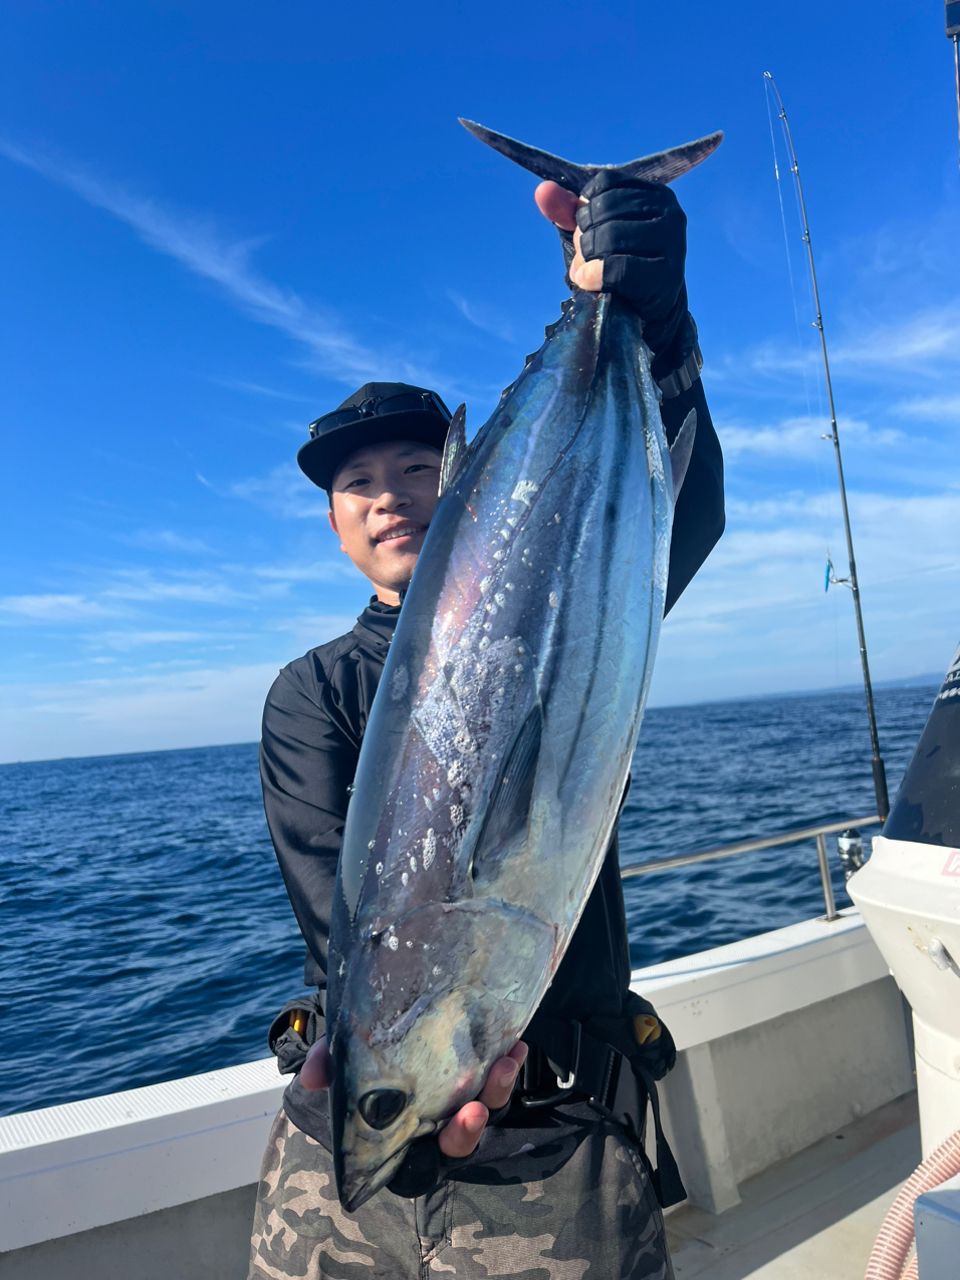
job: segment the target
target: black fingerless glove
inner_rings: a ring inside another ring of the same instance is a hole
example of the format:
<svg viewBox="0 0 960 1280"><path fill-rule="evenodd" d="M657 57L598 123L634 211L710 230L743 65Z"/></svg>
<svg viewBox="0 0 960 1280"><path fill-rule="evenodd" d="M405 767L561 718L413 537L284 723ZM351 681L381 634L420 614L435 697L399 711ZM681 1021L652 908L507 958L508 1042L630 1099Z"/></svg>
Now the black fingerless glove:
<svg viewBox="0 0 960 1280"><path fill-rule="evenodd" d="M387 1185L388 1190L403 1198L414 1198L426 1195L440 1186L451 1169L468 1162L472 1157L454 1158L445 1156L440 1150L435 1135L418 1139L412 1143L401 1166Z"/></svg>
<svg viewBox="0 0 960 1280"><path fill-rule="evenodd" d="M666 185L624 176L615 170L601 170L581 192L589 203L578 206L577 220L581 233L581 252L584 260L599 259L604 262L604 289L617 295L639 315L644 324L644 338L654 356L653 375L659 379L681 365L692 343L684 274L686 247L686 217L673 191ZM567 270L574 256L572 233L560 231Z"/></svg>
<svg viewBox="0 0 960 1280"><path fill-rule="evenodd" d="M403 1198L413 1198L425 1195L440 1185L451 1171L480 1159L479 1148L469 1155L462 1157L447 1157L439 1148L437 1136L432 1135L415 1140L411 1145L402 1164L387 1185L388 1190ZM511 1101L504 1106L490 1113L481 1143L491 1127L498 1125L510 1111Z"/></svg>

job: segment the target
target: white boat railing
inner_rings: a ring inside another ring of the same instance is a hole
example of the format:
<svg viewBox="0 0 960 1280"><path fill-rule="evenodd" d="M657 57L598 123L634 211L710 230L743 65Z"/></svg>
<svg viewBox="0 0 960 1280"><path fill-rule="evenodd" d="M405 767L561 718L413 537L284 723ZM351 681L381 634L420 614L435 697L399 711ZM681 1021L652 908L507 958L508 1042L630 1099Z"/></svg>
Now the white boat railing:
<svg viewBox="0 0 960 1280"><path fill-rule="evenodd" d="M841 833L851 828L860 829L880 825L882 820L875 815L800 828L775 836L746 840L702 850L683 853L621 868L621 878L625 880L668 870L673 870L700 863L802 842L816 839L820 875L825 907L825 920L832 921L838 918L830 871L826 842L826 835Z"/></svg>

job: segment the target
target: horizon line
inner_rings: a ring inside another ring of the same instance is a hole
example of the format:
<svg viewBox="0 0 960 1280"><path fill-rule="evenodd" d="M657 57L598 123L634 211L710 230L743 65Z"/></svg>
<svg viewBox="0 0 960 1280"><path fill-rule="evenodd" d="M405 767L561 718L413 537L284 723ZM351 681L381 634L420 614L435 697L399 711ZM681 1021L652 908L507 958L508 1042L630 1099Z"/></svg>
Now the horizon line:
<svg viewBox="0 0 960 1280"><path fill-rule="evenodd" d="M798 690L736 695L685 702L669 702L648 704L645 711L666 711L730 703L818 697L827 694L849 694L863 692L859 682L848 682L844 684ZM174 747L145 748L113 752L98 752L50 757L29 757L17 759L0 760L0 768L33 764L117 758L189 751L204 751L248 746L259 747L259 740L220 742ZM921 673L910 676L894 677L873 681L873 689L881 691L898 688L939 688L943 680L941 675L933 673Z"/></svg>

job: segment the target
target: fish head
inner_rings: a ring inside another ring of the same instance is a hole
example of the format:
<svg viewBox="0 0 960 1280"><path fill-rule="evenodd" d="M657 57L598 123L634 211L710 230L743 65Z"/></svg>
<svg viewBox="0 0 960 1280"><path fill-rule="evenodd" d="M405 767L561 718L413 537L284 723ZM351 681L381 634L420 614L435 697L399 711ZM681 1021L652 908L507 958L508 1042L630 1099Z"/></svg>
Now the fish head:
<svg viewBox="0 0 960 1280"><path fill-rule="evenodd" d="M335 1179L340 1200L346 1211L355 1211L392 1178L399 1168L411 1143L433 1130L421 1121L417 1108L414 1082L408 1074L386 1069L373 1054L365 1053L356 1041L349 1043L335 1037L331 1047L333 1070L330 1098Z"/></svg>
<svg viewBox="0 0 960 1280"><path fill-rule="evenodd" d="M479 1093L490 1062L478 1054L475 1013L471 1019L461 993L448 989L418 1000L398 1024L386 1026L376 1017L367 1018L353 1006L348 1034L333 1033L330 1045L333 1067L330 1100L335 1173L339 1198L347 1211L356 1210L396 1175L413 1141L437 1133L448 1118Z"/></svg>
<svg viewBox="0 0 960 1280"><path fill-rule="evenodd" d="M335 1176L342 1205L351 1212L392 1179L413 1142L437 1133L460 1108L479 1096L492 1063L515 1045L528 1021L556 959L556 929L525 910L502 901L466 898L460 901L424 903L395 915L382 914L352 932L350 948L334 968L333 1000L328 999L328 1035L333 1067L330 1101ZM524 996L524 979L531 983Z"/></svg>

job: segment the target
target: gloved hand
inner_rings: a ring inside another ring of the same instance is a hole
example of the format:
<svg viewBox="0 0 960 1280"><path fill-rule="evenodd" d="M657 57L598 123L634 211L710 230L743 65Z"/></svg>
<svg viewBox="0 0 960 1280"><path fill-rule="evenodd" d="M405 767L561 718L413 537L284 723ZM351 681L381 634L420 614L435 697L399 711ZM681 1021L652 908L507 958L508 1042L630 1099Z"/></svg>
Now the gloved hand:
<svg viewBox="0 0 960 1280"><path fill-rule="evenodd" d="M601 169L581 194L588 203L579 205L576 216L580 234L580 252L585 261L597 259L603 260L603 287L628 302L644 321L644 338L656 357L671 347L687 315L687 297L684 279L686 247L686 217L671 187L639 179L627 179L613 171Z"/></svg>
<svg viewBox="0 0 960 1280"><path fill-rule="evenodd" d="M509 1106L515 1081L528 1053L527 1044L520 1040L510 1051L493 1063L478 1098L462 1106L446 1123L436 1138L430 1136L414 1142L399 1170L387 1185L396 1194L407 1197L423 1195L437 1185L445 1171L472 1156L488 1123L499 1123ZM300 1068L300 1082L307 1090L318 1091L329 1089L333 1076L333 1065L325 1034L311 1045Z"/></svg>
<svg viewBox="0 0 960 1280"><path fill-rule="evenodd" d="M682 363L688 338L688 310L684 274L686 247L686 218L673 191L666 185L624 176L613 170L601 170L586 186L580 199L552 183L542 183L535 194L539 208L559 227L570 283L581 288L607 290L619 296L638 313L644 324L644 338L655 357L655 376L662 376Z"/></svg>

